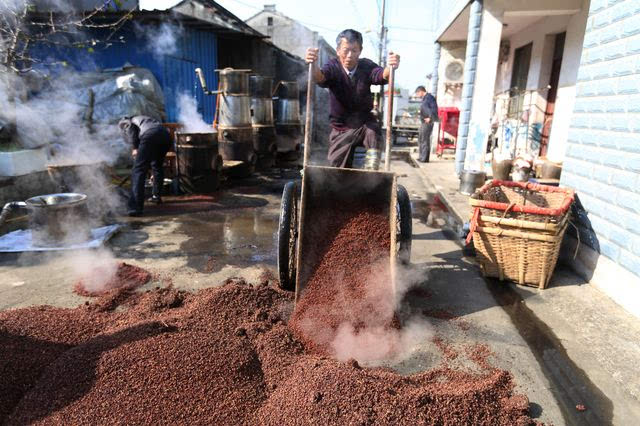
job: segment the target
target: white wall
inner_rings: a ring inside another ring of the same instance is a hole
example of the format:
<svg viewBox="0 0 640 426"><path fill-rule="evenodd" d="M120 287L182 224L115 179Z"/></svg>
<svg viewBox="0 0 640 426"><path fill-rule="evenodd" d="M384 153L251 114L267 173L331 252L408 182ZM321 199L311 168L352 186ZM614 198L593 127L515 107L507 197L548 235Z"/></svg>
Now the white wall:
<svg viewBox="0 0 640 426"><path fill-rule="evenodd" d="M527 90L535 90L548 85L550 69L543 69L543 64L550 66L549 56L553 54L553 40L551 40L551 47L549 50L549 40L546 36L550 34L557 34L565 31L570 20L570 16L551 16L542 18L509 39L510 47L509 60L499 67L495 90L496 94L508 90L510 86L514 55L516 49L533 42L530 66L527 83ZM546 81L542 81L541 77L546 76Z"/></svg>
<svg viewBox="0 0 640 426"><path fill-rule="evenodd" d="M584 0L583 10L572 16L568 25L559 81L559 87L556 99L554 116L551 130L549 146L547 157L553 161L560 162L564 160L571 117L575 105L576 85L589 9L589 0Z"/></svg>

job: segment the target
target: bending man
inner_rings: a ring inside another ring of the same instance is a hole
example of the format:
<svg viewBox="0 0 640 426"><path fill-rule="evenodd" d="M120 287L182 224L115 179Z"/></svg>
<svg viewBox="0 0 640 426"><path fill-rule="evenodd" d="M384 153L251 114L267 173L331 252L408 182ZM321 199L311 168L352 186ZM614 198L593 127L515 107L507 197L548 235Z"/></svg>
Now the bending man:
<svg viewBox="0 0 640 426"><path fill-rule="evenodd" d="M390 74L390 67L398 68L400 56L389 51L387 63L390 66L384 69L368 59L360 57L363 45L362 35L357 31L348 29L341 32L336 38L338 58L332 59L320 68L314 66L313 73L314 81L321 87L330 89L330 120L332 129L329 142L328 159L332 167L352 167L354 154L356 146L364 146L367 150L365 168L375 170L379 167L382 144L381 129L372 113L373 103L373 96L370 90L370 85L385 85ZM315 63L318 57L318 48L308 48L306 55L306 63Z"/></svg>
<svg viewBox="0 0 640 426"><path fill-rule="evenodd" d="M131 176L132 191L128 204L128 216L140 216L143 212L146 176L150 166L153 172L153 196L149 201L156 203L161 203L160 192L164 181L163 168L164 159L170 148L171 140L168 132L159 121L147 116L135 116L131 117L124 117L119 123L119 127L126 142L130 143L133 149L132 153L134 160Z"/></svg>

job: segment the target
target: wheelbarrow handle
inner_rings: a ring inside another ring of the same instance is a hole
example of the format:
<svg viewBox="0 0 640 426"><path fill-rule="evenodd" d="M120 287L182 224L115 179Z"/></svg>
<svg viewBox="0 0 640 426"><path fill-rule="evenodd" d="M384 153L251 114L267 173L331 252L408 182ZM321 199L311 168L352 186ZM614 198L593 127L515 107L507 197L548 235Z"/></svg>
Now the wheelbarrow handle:
<svg viewBox="0 0 640 426"><path fill-rule="evenodd" d="M390 171L391 146L392 134L392 117L393 111L394 89L394 80L395 68L390 66L389 81L388 85L389 91L389 95L387 99L386 120L386 135L385 158L385 171Z"/></svg>
<svg viewBox="0 0 640 426"><path fill-rule="evenodd" d="M303 167L305 168L308 164L309 159L311 150L311 126L313 111L313 100L312 102L314 85L313 76L313 63L309 63L308 68L308 73L306 107L305 129L304 140Z"/></svg>

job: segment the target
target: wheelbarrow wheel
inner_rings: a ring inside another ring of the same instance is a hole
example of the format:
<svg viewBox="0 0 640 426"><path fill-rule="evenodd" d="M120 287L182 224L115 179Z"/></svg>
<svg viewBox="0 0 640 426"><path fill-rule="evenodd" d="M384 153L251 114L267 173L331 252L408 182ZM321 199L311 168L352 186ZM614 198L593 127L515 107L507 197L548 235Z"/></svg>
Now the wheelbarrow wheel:
<svg viewBox="0 0 640 426"><path fill-rule="evenodd" d="M279 287L290 292L295 290L296 274L296 247L298 236L299 204L300 196L300 185L296 182L289 182L284 186L282 197L278 233L278 259Z"/></svg>
<svg viewBox="0 0 640 426"><path fill-rule="evenodd" d="M401 185L397 185L397 239L396 237L398 252L397 251L398 260L403 264L409 264L410 260L412 236L412 212L410 200L408 193L405 187Z"/></svg>

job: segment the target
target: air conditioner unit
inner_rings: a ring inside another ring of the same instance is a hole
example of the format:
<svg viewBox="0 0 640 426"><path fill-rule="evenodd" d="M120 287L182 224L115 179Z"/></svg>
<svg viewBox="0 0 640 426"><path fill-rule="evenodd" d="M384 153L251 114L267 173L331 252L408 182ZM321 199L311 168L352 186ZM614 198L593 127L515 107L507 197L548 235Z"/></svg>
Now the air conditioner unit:
<svg viewBox="0 0 640 426"><path fill-rule="evenodd" d="M446 64L444 72L445 82L463 82L464 66L464 62L457 60L453 60Z"/></svg>

